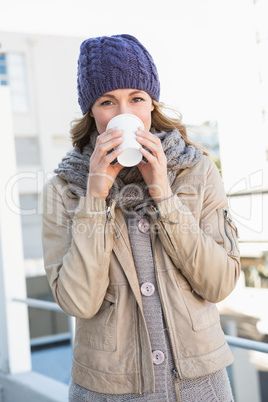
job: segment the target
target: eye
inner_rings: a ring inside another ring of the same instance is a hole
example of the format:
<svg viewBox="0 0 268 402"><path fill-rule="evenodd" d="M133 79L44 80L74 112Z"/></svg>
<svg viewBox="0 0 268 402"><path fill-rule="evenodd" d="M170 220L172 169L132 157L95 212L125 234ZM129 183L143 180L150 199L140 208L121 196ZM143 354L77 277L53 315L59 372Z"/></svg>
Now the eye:
<svg viewBox="0 0 268 402"><path fill-rule="evenodd" d="M134 97L132 101L135 103L137 103L144 100L143 98L139 97L135 97L135 99Z"/></svg>
<svg viewBox="0 0 268 402"><path fill-rule="evenodd" d="M100 104L104 106L105 106L113 104L112 103L112 101L111 100L107 100L105 101L104 101Z"/></svg>

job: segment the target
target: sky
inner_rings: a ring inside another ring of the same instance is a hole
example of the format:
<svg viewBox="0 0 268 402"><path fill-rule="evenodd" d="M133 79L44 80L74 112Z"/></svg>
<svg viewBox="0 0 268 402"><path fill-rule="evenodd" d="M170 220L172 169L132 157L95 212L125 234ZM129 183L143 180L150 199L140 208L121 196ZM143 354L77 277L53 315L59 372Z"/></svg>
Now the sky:
<svg viewBox="0 0 268 402"><path fill-rule="evenodd" d="M241 13L241 4L252 3L252 0L136 0L131 2L124 0L45 0L0 0L0 31L26 32L57 35L78 36L82 38L123 33L128 33L134 35L145 45L153 57L158 69L161 85L161 101L176 108L183 115L183 122L187 124L199 124L208 120L217 120L221 103L219 90L221 83L227 57L227 49L237 45L232 39L232 35L228 34L229 26L234 27L239 21ZM242 18L245 13L243 9Z"/></svg>

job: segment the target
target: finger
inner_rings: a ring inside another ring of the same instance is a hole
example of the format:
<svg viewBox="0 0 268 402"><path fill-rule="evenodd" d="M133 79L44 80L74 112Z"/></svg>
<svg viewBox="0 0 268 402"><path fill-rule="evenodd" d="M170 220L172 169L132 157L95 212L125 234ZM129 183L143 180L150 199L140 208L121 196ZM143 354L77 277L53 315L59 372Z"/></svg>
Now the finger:
<svg viewBox="0 0 268 402"><path fill-rule="evenodd" d="M113 167L115 171L116 175L125 167L118 162L117 162L114 166L113 164Z"/></svg>
<svg viewBox="0 0 268 402"><path fill-rule="evenodd" d="M106 143L111 140L121 137L124 135L124 131L117 128L112 128L114 129L110 129L99 135L97 138L96 144L102 144Z"/></svg>
<svg viewBox="0 0 268 402"><path fill-rule="evenodd" d="M100 142L97 144L96 145L94 152L99 155L101 159L111 150L119 145L124 142L124 138L123 137L119 137L117 138L111 139L110 141L104 142Z"/></svg>
<svg viewBox="0 0 268 402"><path fill-rule="evenodd" d="M140 167L141 168L145 165L146 165L147 162L146 162L142 160L141 159L141 163L140 161L137 165L138 169Z"/></svg>
<svg viewBox="0 0 268 402"><path fill-rule="evenodd" d="M141 162L137 164L137 167L140 171L141 173L143 170L146 166L148 162L146 162L143 160L141 160Z"/></svg>
<svg viewBox="0 0 268 402"><path fill-rule="evenodd" d="M112 161L118 157L123 151L123 149L115 149L114 151L104 156L101 162L101 165L106 168L110 165Z"/></svg>
<svg viewBox="0 0 268 402"><path fill-rule="evenodd" d="M145 138L149 140L155 144L162 147L160 139L155 135L150 132L150 131L139 128L136 132L136 135L139 137Z"/></svg>
<svg viewBox="0 0 268 402"><path fill-rule="evenodd" d="M158 161L163 161L165 156L161 143L160 146L154 143L153 143L149 140L137 136L136 138L138 142L148 148L153 154L155 156L160 160Z"/></svg>
<svg viewBox="0 0 268 402"><path fill-rule="evenodd" d="M144 148L140 148L140 151L148 161L148 162L152 164L156 164L158 162L157 158Z"/></svg>

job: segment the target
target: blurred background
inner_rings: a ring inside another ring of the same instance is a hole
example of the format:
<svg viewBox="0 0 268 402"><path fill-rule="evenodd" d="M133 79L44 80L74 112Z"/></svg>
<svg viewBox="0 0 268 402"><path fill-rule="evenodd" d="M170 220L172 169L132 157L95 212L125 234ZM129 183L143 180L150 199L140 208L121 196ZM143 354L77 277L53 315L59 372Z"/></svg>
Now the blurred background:
<svg viewBox="0 0 268 402"><path fill-rule="evenodd" d="M268 400L268 193L268 3L264 0L139 0L129 3L121 0L94 2L87 0L45 0L0 0L0 131L1 139L0 176L1 188L0 211L0 401L66 401L71 368L73 320L55 306L43 268L41 240L41 216L40 193L44 183L51 175L61 159L71 147L69 135L70 121L81 116L77 100L76 77L77 61L81 42L88 37L126 33L136 36L150 52L158 68L161 85L161 101L179 111L192 139L206 147L222 175L231 213L239 231L242 267L242 273L237 287L229 297L218 305L223 328L235 356L235 362L228 370L236 400L240 402L255 402Z"/></svg>

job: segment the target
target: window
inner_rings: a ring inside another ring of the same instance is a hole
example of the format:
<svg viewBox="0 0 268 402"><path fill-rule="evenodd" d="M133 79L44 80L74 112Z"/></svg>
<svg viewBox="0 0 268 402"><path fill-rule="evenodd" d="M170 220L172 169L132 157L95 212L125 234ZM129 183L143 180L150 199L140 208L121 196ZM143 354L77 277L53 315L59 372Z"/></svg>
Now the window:
<svg viewBox="0 0 268 402"><path fill-rule="evenodd" d="M27 79L25 58L25 54L15 53L2 53L0 56L0 85L10 85L11 96L12 110L15 113L25 113L29 111L29 99Z"/></svg>
<svg viewBox="0 0 268 402"><path fill-rule="evenodd" d="M2 53L1 55L0 53L0 85L8 85L7 68L6 54Z"/></svg>

